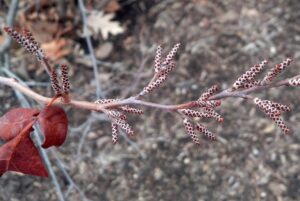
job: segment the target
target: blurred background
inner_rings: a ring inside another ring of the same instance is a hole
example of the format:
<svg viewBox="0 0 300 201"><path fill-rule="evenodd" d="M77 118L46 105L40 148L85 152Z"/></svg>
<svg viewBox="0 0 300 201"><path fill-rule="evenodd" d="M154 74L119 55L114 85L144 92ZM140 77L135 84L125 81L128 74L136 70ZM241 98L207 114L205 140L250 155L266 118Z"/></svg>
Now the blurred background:
<svg viewBox="0 0 300 201"><path fill-rule="evenodd" d="M223 89L228 88L247 68L268 58L270 67L289 56L295 59L283 76L288 77L300 73L300 0L160 0L80 0L76 1L58 0L0 0L0 75L8 77L15 77L37 92L46 96L52 95L48 76L36 59L3 33L2 28L8 25L18 29L28 28L45 51L52 65L66 64L70 66L72 97L78 100L94 101L100 96L111 98L128 97L139 92L152 76L155 51L158 44L162 44L166 54L175 43L181 42L181 47L176 57L177 67L165 85L153 93L146 96L146 100L168 104L176 104L198 98L202 91L216 83ZM7 201L81 200L110 201L154 201L183 200L187 201L226 200L275 200L279 201L300 200L300 166L299 162L300 146L299 136L300 124L300 94L297 88L281 88L266 91L257 95L258 97L292 105L292 111L284 116L288 125L295 133L290 136L283 136L279 128L251 103L240 99L225 99L218 111L224 118L224 123L220 124L213 120L206 123L207 127L218 135L218 141L213 143L203 140L201 147L195 146L184 130L181 120L161 111L146 108L146 113L141 117L132 116L129 120L138 135L132 140L123 135L117 145L111 144L111 130L109 121L103 115L66 107L70 123L70 131L66 143L57 149L51 149L44 153L44 159L51 163L52 178L47 179L10 172L0 178L0 200ZM14 107L40 107L37 103L25 97L6 86L0 86L0 115Z"/></svg>

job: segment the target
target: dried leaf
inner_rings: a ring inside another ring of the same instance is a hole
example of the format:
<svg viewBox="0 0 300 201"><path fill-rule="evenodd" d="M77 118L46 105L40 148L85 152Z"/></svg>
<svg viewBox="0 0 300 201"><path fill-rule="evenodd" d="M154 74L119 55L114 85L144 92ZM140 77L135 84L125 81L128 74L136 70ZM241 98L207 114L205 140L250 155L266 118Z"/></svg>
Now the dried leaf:
<svg viewBox="0 0 300 201"><path fill-rule="evenodd" d="M48 173L44 166L37 149L32 141L30 137L30 133L32 130L32 126L35 120L31 120L31 122L25 126L21 132L17 136L0 147L0 176L8 171L14 171L37 176L48 177Z"/></svg>
<svg viewBox="0 0 300 201"><path fill-rule="evenodd" d="M120 26L119 22L110 21L113 19L114 15L115 14L104 14L101 10L100 12L96 11L93 11L88 17L88 21L87 23L90 28L94 33L99 33L100 31L104 39L107 39L110 32L112 35L116 35L122 33L123 33L124 29ZM89 35L93 35L90 33L85 33L85 34Z"/></svg>
<svg viewBox="0 0 300 201"><path fill-rule="evenodd" d="M116 0L110 0L105 6L104 10L106 11L104 12L108 12L111 13L116 12L121 9L121 7L120 3Z"/></svg>
<svg viewBox="0 0 300 201"><path fill-rule="evenodd" d="M60 39L53 40L49 42L45 43L42 44L41 47L46 53L47 57L48 57L53 60L56 60L66 56L67 55L69 55L72 51L72 49L70 45L71 42L68 40L64 38L60 38Z"/></svg>
<svg viewBox="0 0 300 201"><path fill-rule="evenodd" d="M66 138L68 129L68 121L67 116L63 109L60 108L56 106L50 106L43 109L38 117L38 121L41 127L41 129L45 136L45 140L43 144L42 145L43 148L47 148L51 146L61 146L64 142Z"/></svg>
<svg viewBox="0 0 300 201"><path fill-rule="evenodd" d="M39 114L39 110L35 109L21 108L14 108L16 109L12 109L0 118L0 138L1 140L8 141L17 136L22 130L25 126L33 120L33 117Z"/></svg>

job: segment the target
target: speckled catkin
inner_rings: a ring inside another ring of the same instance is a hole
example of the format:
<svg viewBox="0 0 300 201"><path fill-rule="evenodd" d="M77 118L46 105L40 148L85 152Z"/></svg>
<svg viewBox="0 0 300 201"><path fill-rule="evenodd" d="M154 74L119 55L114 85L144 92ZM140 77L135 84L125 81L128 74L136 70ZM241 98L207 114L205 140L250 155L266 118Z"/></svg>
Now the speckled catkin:
<svg viewBox="0 0 300 201"><path fill-rule="evenodd" d="M216 135L211 132L202 125L198 123L195 125L195 129L199 131L201 133L208 139L212 141L216 141L217 137L216 139Z"/></svg>
<svg viewBox="0 0 300 201"><path fill-rule="evenodd" d="M255 80L257 81L253 81L247 82L245 83L240 85L236 85L236 87L231 88L235 90L238 89L242 89L240 88L245 89L250 88L261 85L261 81L259 80Z"/></svg>
<svg viewBox="0 0 300 201"><path fill-rule="evenodd" d="M101 104L105 104L114 102L119 100L121 99L98 99L100 100L96 100L95 103Z"/></svg>
<svg viewBox="0 0 300 201"><path fill-rule="evenodd" d="M279 103L267 100L263 100L264 103L267 104L271 105L271 107L273 107L277 109L277 110L284 111L290 111L291 109L289 106Z"/></svg>
<svg viewBox="0 0 300 201"><path fill-rule="evenodd" d="M111 118L114 119L115 118L119 118L124 119L123 115L124 117L125 115L124 114L118 111L114 110L109 110L105 113Z"/></svg>
<svg viewBox="0 0 300 201"><path fill-rule="evenodd" d="M253 100L256 105L263 111L268 115L271 117L272 116L278 116L280 115L280 111L277 108L273 107L272 106L268 101L262 100L258 98L254 98L254 100Z"/></svg>
<svg viewBox="0 0 300 201"><path fill-rule="evenodd" d="M204 108L215 108L221 105L221 102L222 101L218 100L207 101L198 100L194 102L195 106L195 107Z"/></svg>
<svg viewBox="0 0 300 201"><path fill-rule="evenodd" d="M178 111L185 115L189 117L209 118L215 118L217 121L222 122L223 122L223 119L220 114L218 114L213 108L215 107L210 107L206 105L205 105L203 109L203 111L199 111L191 109L179 109ZM213 102L212 104L218 105L219 103L216 102L216 103Z"/></svg>
<svg viewBox="0 0 300 201"><path fill-rule="evenodd" d="M205 101L207 100L214 94L219 90L217 85L214 85L211 87L200 96L198 100L201 101Z"/></svg>
<svg viewBox="0 0 300 201"><path fill-rule="evenodd" d="M185 129L187 133L191 138L193 142L197 145L200 145L200 141L197 137L195 133L195 129L193 125L188 119L184 119L183 122Z"/></svg>
<svg viewBox="0 0 300 201"><path fill-rule="evenodd" d="M161 76L156 80L148 85L149 86L144 87L144 88L141 94L142 95L152 92L153 90L157 88L165 81L167 77L166 75L163 75Z"/></svg>
<svg viewBox="0 0 300 201"><path fill-rule="evenodd" d="M38 60L40 61L46 57L44 53L37 43L34 39L32 35L28 30L24 30L23 32L24 36L13 29L9 27L5 27L4 29L11 37L15 39L17 43L18 43L23 47L29 52L32 54L35 54Z"/></svg>
<svg viewBox="0 0 300 201"><path fill-rule="evenodd" d="M260 64L255 65L252 67L237 79L237 81L233 84L232 89L235 90L241 88L249 88L257 84L259 84L259 82L253 82L255 77L259 74L267 63L267 60L265 60L260 63Z"/></svg>
<svg viewBox="0 0 300 201"><path fill-rule="evenodd" d="M289 134L290 130L285 124L282 118L277 116L276 118L275 116L273 120L280 129L281 127L281 129L284 133L285 134Z"/></svg>
<svg viewBox="0 0 300 201"><path fill-rule="evenodd" d="M264 77L262 82L265 84L269 84L270 83L284 70L285 70L286 67L291 63L292 59L290 58L286 58L284 61L279 64L275 65L275 67L270 70L265 77Z"/></svg>
<svg viewBox="0 0 300 201"><path fill-rule="evenodd" d="M114 123L111 123L112 133L112 143L115 144L118 142L118 125Z"/></svg>
<svg viewBox="0 0 300 201"><path fill-rule="evenodd" d="M213 100L211 101L206 101L207 106L205 107L211 108L215 108L221 105L221 101L219 100Z"/></svg>
<svg viewBox="0 0 300 201"><path fill-rule="evenodd" d="M271 120L275 122L278 127L280 127L285 134L288 134L290 130L289 129L285 124L280 116L280 114L281 114L279 110L286 111L290 108L284 107L284 105L267 100L262 100L258 98L254 98L254 103L263 111L268 115Z"/></svg>
<svg viewBox="0 0 300 201"><path fill-rule="evenodd" d="M290 86L300 86L300 78L292 78L294 79L290 79L288 83L289 83Z"/></svg>
<svg viewBox="0 0 300 201"><path fill-rule="evenodd" d="M176 66L175 62L171 61L167 66L163 66L163 68L161 68L161 74L167 76L168 76L170 72L174 70L176 67Z"/></svg>
<svg viewBox="0 0 300 201"><path fill-rule="evenodd" d="M180 46L180 43L177 43L167 55L165 61L164 60L163 65L169 65L170 63L173 59Z"/></svg>
<svg viewBox="0 0 300 201"><path fill-rule="evenodd" d="M63 64L64 65L61 65L62 82L63 89L63 93L68 94L70 89L70 85L68 71L68 66Z"/></svg>
<svg viewBox="0 0 300 201"><path fill-rule="evenodd" d="M209 115L214 118L219 122L223 122L223 119L220 114L218 114L215 110L208 108L204 110L206 111L205 112Z"/></svg>
<svg viewBox="0 0 300 201"><path fill-rule="evenodd" d="M57 78L57 74L55 70L56 69L52 69L52 71L50 77L51 85L53 90L56 96L57 95L61 95L62 91L61 93L61 88Z"/></svg>
<svg viewBox="0 0 300 201"><path fill-rule="evenodd" d="M114 124L115 122L118 126L120 128L129 136L134 136L134 132L132 128L125 120L121 119L114 119Z"/></svg>
<svg viewBox="0 0 300 201"><path fill-rule="evenodd" d="M119 108L124 112L138 115L144 114L144 111L140 109L127 106L123 106Z"/></svg>
<svg viewBox="0 0 300 201"><path fill-rule="evenodd" d="M180 109L179 111L183 113L185 115L191 117L196 117L207 118L211 118L212 116L211 114L204 112L202 112L190 109Z"/></svg>
<svg viewBox="0 0 300 201"><path fill-rule="evenodd" d="M162 48L160 44L157 48L154 62L154 66L155 72L158 72L160 70L161 66L161 60Z"/></svg>

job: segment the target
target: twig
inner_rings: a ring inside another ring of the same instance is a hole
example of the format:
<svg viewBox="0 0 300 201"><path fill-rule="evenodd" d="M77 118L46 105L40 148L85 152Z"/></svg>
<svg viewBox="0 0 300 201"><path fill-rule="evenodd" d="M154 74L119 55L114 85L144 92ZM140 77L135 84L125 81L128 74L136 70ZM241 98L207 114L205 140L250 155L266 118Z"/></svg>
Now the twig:
<svg viewBox="0 0 300 201"><path fill-rule="evenodd" d="M90 119L86 122L88 123L85 125L83 130L82 133L78 146L77 151L77 155L76 153L77 158L81 158L79 157L81 154L82 150L85 140L86 137L91 128L92 121Z"/></svg>
<svg viewBox="0 0 300 201"><path fill-rule="evenodd" d="M46 166L51 178L53 183L55 187L58 198L59 201L65 201L65 199L63 195L62 190L59 183L51 163L46 151L44 151L46 150L41 148L41 144L43 143L40 136L41 136L41 131L38 129L40 128L35 128L34 136L38 143L38 146L37 146L40 152L44 162L45 166ZM36 127L35 125L34 127Z"/></svg>
<svg viewBox="0 0 300 201"><path fill-rule="evenodd" d="M73 187L77 190L84 201L88 201L89 200L85 195L85 194L73 180L69 174L68 173L65 167L65 165L59 158L59 157L54 149L51 149L51 152L56 160L56 162L59 168L62 172L65 177L68 180L70 187L74 188ZM67 191L65 195L67 198L68 193Z"/></svg>
<svg viewBox="0 0 300 201"><path fill-rule="evenodd" d="M53 103L56 105L65 106L67 105L75 108L82 109L90 110L100 112L107 108L111 108L126 105L139 105L147 107L160 109L165 110L174 110L187 108L192 106L195 103L192 101L181 104L173 105L167 105L150 102L139 100L134 97L130 97L125 99L116 101L111 103L99 104L91 102L83 101L72 100L68 103L63 102L62 100L58 99ZM266 85L262 86L256 86L248 89L244 89L236 91L225 90L210 97L209 100L216 100L223 99L231 97L245 98L249 98L248 94L258 92L272 88L279 87L287 85L290 78L278 82L275 84ZM0 84L6 85L11 87L19 91L25 95L38 102L42 104L46 104L51 101L52 98L43 96L33 91L27 87L19 83L17 80L0 76ZM300 76L296 76L292 78L300 77Z"/></svg>
<svg viewBox="0 0 300 201"><path fill-rule="evenodd" d="M142 151L141 152L140 146L129 138L124 132L120 132L121 136L128 142L128 144L134 148L139 153L143 160L147 159L147 155Z"/></svg>
<svg viewBox="0 0 300 201"><path fill-rule="evenodd" d="M181 115L183 124L187 133L188 133L195 144L199 145L200 142L195 133L198 131L203 134L206 138L212 141L216 140L216 135L211 132L198 122L194 122L193 118L214 118L219 122L223 122L223 119L219 113L215 111L216 107L220 106L221 102L216 100L232 97L247 99L251 99L253 103L278 125L285 134L290 133L290 129L285 124L281 116L282 112L291 110L289 106L283 104L261 99L257 97L253 97L248 94L276 87L287 86L300 86L300 75L275 83L273 82L286 68L293 60L289 57L269 70L262 80L256 80L257 75L260 74L267 63L267 59L253 66L238 78L230 88L218 93L219 89L217 85L214 85L209 88L196 100L174 105L167 105L141 100L145 95L150 93L160 87L167 79L169 75L176 67L176 63L174 60L176 53L180 47L180 43L175 44L165 57L166 58L162 58L162 48L160 44L157 48L154 63L154 75L148 84L138 93L134 96L124 99L99 99L94 103L83 101L70 100L69 95L69 88L70 84L66 68L63 68L63 85L61 89L55 70L52 70L42 49L39 48L31 33L27 31L23 34L18 33L8 26L4 30L22 46L31 53L36 55L37 59L42 62L51 79L52 86L57 98L61 97L62 100L54 99L50 100L50 104L65 105L69 105L78 108L91 110L104 113L111 120L112 136L112 142L115 144L118 140L118 127L129 136L133 136L134 132L131 126L127 121L127 117L125 113L129 113L137 115L141 115L145 112L138 108L130 107L130 105L136 105L163 110L180 114ZM0 76L0 83L5 84L21 91L25 94L40 102L46 102L49 106L49 98L40 95L14 81ZM87 131L80 140L79 153L80 151ZM81 11L85 14L83 2L79 0ZM86 32L85 15L83 15L84 27ZM94 54L91 54L93 61L95 60Z"/></svg>
<svg viewBox="0 0 300 201"><path fill-rule="evenodd" d="M135 90L138 86L141 80L141 74L144 69L146 64L149 59L149 56L146 57L142 56L143 58L141 63L136 73L134 74L139 76L136 76L134 80L132 85L123 93L122 97L126 97Z"/></svg>
<svg viewBox="0 0 300 201"><path fill-rule="evenodd" d="M42 82L30 81L26 81L23 83L30 87L32 86L33 87L49 87L49 83L47 82Z"/></svg>
<svg viewBox="0 0 300 201"><path fill-rule="evenodd" d="M85 12L85 7L82 0L78 0L78 2L82 18L83 24L83 28L85 36L85 39L87 43L91 59L93 67L94 74L96 86L96 93L97 99L103 97L102 91L100 83L99 74L97 64L97 59L96 59L92 44L90 36L87 35L87 20Z"/></svg>
<svg viewBox="0 0 300 201"><path fill-rule="evenodd" d="M19 0L12 0L10 5L8 13L6 18L6 22L7 26L13 26L13 24L17 11L19 3ZM0 55L7 51L10 46L12 40L11 37L5 37L5 41L3 43L0 47Z"/></svg>

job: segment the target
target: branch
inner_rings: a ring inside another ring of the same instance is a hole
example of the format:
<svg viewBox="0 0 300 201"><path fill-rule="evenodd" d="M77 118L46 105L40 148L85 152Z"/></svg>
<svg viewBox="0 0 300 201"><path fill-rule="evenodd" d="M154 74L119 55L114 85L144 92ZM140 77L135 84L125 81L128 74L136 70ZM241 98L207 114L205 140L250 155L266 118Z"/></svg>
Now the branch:
<svg viewBox="0 0 300 201"><path fill-rule="evenodd" d="M7 26L13 26L13 24L17 11L19 3L19 0L12 0L10 5L8 14L7 15L6 22ZM6 37L3 43L0 47L0 55L6 51L10 46L11 42L12 41L10 37Z"/></svg>
<svg viewBox="0 0 300 201"><path fill-rule="evenodd" d="M58 99L52 104L62 106L70 106L78 109L82 109L100 112L103 112L104 109L115 108L120 106L129 105L138 105L146 107L159 109L164 110L174 110L191 108L195 106L195 101L192 101L180 104L170 105L162 104L140 100L136 97L132 97L108 103L100 104L94 102L80 101L72 99L70 102L66 103L61 99ZM283 80L274 84L252 87L254 88L245 89L238 91L230 91L230 89L227 89L215 94L215 95L211 96L208 100L212 101L213 100L218 100L228 98L238 98L251 99L251 95L250 97L249 94L263 91L272 88L284 86L288 86L289 79L300 78L300 75L294 77ZM8 86L22 93L32 99L41 104L48 104L52 99L52 97L46 97L39 94L35 92L29 88L21 84L16 80L12 78L7 78L0 75L0 84Z"/></svg>
<svg viewBox="0 0 300 201"><path fill-rule="evenodd" d="M282 112L290 111L290 107L281 103L277 103L269 100L263 100L257 97L254 97L249 94L263 91L272 88L278 88L284 86L300 86L300 75L280 81L274 82L277 78L290 64L292 59L288 58L276 65L268 71L262 80L257 80L257 76L262 72L267 63L266 59L260 63L253 66L238 78L231 87L218 93L218 86L214 85L201 94L197 100L187 102L180 104L168 105L141 100L146 94L150 94L165 83L172 71L177 67L174 58L180 46L179 42L168 53L164 59L162 57L162 47L158 45L154 62L154 75L150 81L140 92L135 95L125 99L100 99L93 103L92 102L72 100L69 96L69 82L67 68L62 66L62 87L58 81L56 72L48 65L47 58L30 32L26 30L21 34L11 28L7 27L4 30L12 36L22 46L31 53L35 55L42 64L50 76L52 87L55 92L56 96L62 98L54 99L43 96L22 85L15 80L3 77L0 77L0 83L11 87L17 90L35 100L43 104L48 104L51 100L55 100L54 104L65 106L69 106L80 109L85 109L103 113L111 120L112 134L112 142L115 144L118 140L119 129L123 130L128 136L134 135L133 129L127 121L127 113L138 115L144 114L142 110L134 106L140 106L173 112L181 116L184 127L194 143L198 145L200 141L196 136L195 131L202 133L207 139L212 140L216 139L215 135L198 122L198 119L209 118L213 118L220 122L224 119L214 110L221 105L221 100L231 97L236 98L241 98L250 100L272 120L277 124L286 135L290 132L281 117ZM82 1L78 0L82 8L83 6Z"/></svg>
<svg viewBox="0 0 300 201"><path fill-rule="evenodd" d="M88 48L90 55L92 63L94 74L96 86L96 95L98 100L101 97L103 97L103 92L102 92L100 83L99 74L98 70L97 61L92 44L91 38L92 37L88 36L88 28L87 23L86 10L84 5L83 0L78 0L78 3L82 18L83 26L83 30L85 37L86 42L88 46Z"/></svg>

